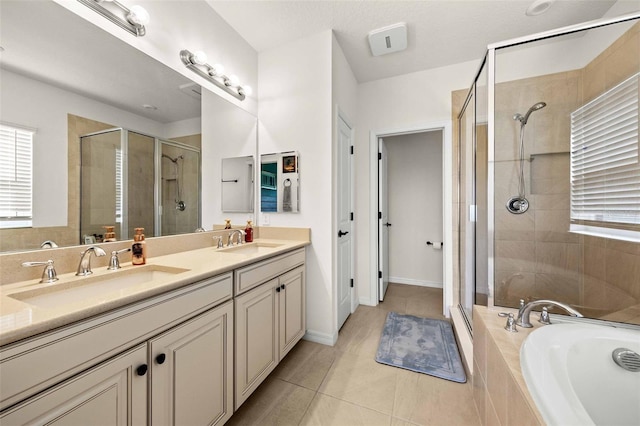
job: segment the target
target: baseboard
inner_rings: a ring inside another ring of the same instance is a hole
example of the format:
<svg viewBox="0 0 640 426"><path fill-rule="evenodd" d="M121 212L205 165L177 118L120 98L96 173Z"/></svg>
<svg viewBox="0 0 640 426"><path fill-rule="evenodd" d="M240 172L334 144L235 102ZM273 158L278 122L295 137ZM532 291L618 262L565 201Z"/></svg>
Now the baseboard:
<svg viewBox="0 0 640 426"><path fill-rule="evenodd" d="M334 346L336 344L338 337L338 332L331 334L319 332L311 330L307 330L302 339L313 342L330 346Z"/></svg>
<svg viewBox="0 0 640 426"><path fill-rule="evenodd" d="M359 305L372 306L377 306L377 302L376 302L372 299L360 297L358 300L359 304Z"/></svg>
<svg viewBox="0 0 640 426"><path fill-rule="evenodd" d="M389 282L393 283L411 285L426 287L437 288L443 288L442 282L436 282L424 280L420 280L407 278L395 277L389 277Z"/></svg>

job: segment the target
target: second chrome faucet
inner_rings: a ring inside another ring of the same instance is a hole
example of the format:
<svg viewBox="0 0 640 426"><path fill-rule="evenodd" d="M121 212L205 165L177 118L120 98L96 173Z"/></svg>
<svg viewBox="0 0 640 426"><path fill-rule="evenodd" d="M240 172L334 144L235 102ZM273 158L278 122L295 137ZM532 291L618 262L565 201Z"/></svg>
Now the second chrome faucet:
<svg viewBox="0 0 640 426"><path fill-rule="evenodd" d="M84 250L81 254L80 260L76 274L76 276L86 276L92 274L91 266L90 264L91 254L94 253L98 257L106 255L105 251L101 248L97 246L91 246Z"/></svg>

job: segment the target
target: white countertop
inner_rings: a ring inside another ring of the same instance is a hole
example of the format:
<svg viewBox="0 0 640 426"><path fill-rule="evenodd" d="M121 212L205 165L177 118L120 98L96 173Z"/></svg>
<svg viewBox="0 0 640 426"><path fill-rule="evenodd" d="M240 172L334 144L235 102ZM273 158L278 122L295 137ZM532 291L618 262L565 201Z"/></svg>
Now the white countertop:
<svg viewBox="0 0 640 426"><path fill-rule="evenodd" d="M170 268L181 268L187 270L176 274L168 274L157 279L105 292L101 291L99 295L91 295L91 284L86 284L87 294L82 300L62 302L52 307L37 306L29 304L10 296L29 290L38 290L46 287L48 292L56 286L68 287L72 284L76 287L83 279L98 280L102 275L106 278L111 274L124 274L142 267L124 263L119 271L110 271L103 267L93 268L93 274L87 277L78 277L73 273L58 275L59 280L50 284L40 284L38 280L26 281L5 285L0 288L0 345L4 345L23 339L140 301L258 261L309 245L309 240L257 239L253 242L242 245L277 244L272 250L250 254L246 254L209 247L151 258L147 259L147 265L158 265Z"/></svg>

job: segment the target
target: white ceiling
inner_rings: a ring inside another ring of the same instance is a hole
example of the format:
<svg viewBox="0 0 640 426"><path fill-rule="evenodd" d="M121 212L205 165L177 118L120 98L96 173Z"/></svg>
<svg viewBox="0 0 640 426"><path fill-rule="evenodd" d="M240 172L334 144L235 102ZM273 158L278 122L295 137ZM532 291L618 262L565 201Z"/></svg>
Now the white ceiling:
<svg viewBox="0 0 640 426"><path fill-rule="evenodd" d="M534 0L485 0L357 1L316 1L306 0L284 1L206 0L208 4L260 53L292 41L329 29L333 29L358 81L363 82L479 59L483 56L488 44L600 18L612 7L616 0L557 0L545 14L532 17L525 16L525 11ZM404 21L408 27L408 50L377 57L372 57L366 36L371 30ZM631 10L640 8L640 0L622 0Z"/></svg>

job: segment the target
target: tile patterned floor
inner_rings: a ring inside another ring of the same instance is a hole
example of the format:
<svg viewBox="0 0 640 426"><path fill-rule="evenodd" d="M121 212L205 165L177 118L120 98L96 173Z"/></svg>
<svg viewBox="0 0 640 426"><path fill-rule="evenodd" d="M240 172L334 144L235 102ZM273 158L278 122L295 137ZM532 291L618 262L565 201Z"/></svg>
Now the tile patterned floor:
<svg viewBox="0 0 640 426"><path fill-rule="evenodd" d="M338 342L334 348L306 341L299 342L270 376L230 419L227 425L304 425L369 426L382 425L393 426L418 425L477 426L480 422L473 400L471 382L460 384L376 363L374 359L386 315L390 311L432 318L442 319L442 290L397 284L391 284L384 302L375 307L360 306L350 317L340 331Z"/></svg>

